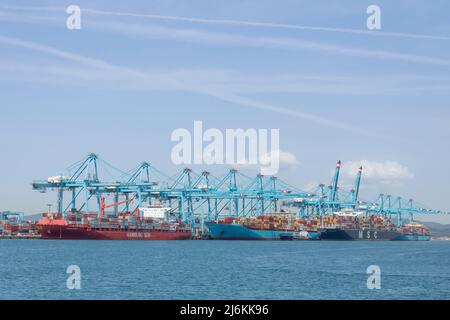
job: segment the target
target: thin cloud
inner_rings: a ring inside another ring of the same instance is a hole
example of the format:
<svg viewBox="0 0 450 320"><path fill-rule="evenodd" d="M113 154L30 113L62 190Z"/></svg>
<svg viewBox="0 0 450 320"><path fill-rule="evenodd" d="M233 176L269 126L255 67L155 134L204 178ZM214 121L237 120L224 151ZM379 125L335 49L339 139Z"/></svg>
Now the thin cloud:
<svg viewBox="0 0 450 320"><path fill-rule="evenodd" d="M396 161L381 161L361 160L359 161L348 161L343 164L343 170L344 176L351 179L355 179L359 168L361 165L363 168L363 176L365 180L381 182L388 183L398 181L414 179L414 175L407 166L403 165Z"/></svg>
<svg viewBox="0 0 450 320"><path fill-rule="evenodd" d="M91 21L86 19L82 25L106 32L113 32L133 36L139 36L153 39L177 41L182 42L192 42L211 45L226 46L238 46L289 50L300 51L308 50L321 52L325 54L339 55L387 60L401 61L411 63L432 64L450 66L450 60L435 57L389 51L383 50L358 48L305 40L289 37L276 37L250 36L220 32L214 32L206 30L173 28L151 25L133 24L117 22L111 22ZM28 22L43 22L46 20L54 24L55 19L50 17L35 17L31 16L21 21ZM3 13L0 19L20 20L22 18L15 16L9 17ZM38 9L42 12L46 9ZM86 12L90 9L82 9ZM53 11L58 9L52 8Z"/></svg>
<svg viewBox="0 0 450 320"><path fill-rule="evenodd" d="M302 40L297 38L279 37L246 36L242 35L193 29L170 28L161 26L130 24L115 22L100 22L94 21L88 23L92 27L106 31L167 41L168 40L184 42L192 42L223 46L237 46L254 47L291 50L300 51L309 50L322 52L326 54L332 54L390 60L402 61L410 63L418 63L442 65L450 66L450 60L433 57L382 50L363 49L354 47L349 47L319 42Z"/></svg>
<svg viewBox="0 0 450 320"><path fill-rule="evenodd" d="M114 87L120 90L132 91L167 90L171 88L166 79L175 79L181 83L187 83L191 86L197 88L201 87L216 92L227 92L244 96L263 93L297 93L362 96L409 94L413 92L418 95L431 92L444 93L449 92L450 84L450 77L439 77L406 75L399 75L363 77L353 77L337 76L329 74L318 75L298 74L262 74L254 75L223 69L200 68L186 69L177 69L159 68L146 70L146 78L125 75L114 71L110 72L104 69L94 68L85 65L62 63L54 61L48 63L27 61L19 61L14 58L0 61L0 78L5 79L23 81L36 81L59 85L69 85L85 87L109 88Z"/></svg>
<svg viewBox="0 0 450 320"><path fill-rule="evenodd" d="M263 155L260 155L258 160L259 164L250 164L244 159L240 159L242 160L237 162L240 163L232 165L233 168L240 170L256 170L261 169L261 164L270 164L274 156L277 156L278 158L280 169L289 170L297 167L301 165L301 162L297 159L296 155L290 152L282 150L277 150L276 152L277 154L272 153L273 151Z"/></svg>
<svg viewBox="0 0 450 320"><path fill-rule="evenodd" d="M83 9L84 11L95 14L101 15L118 16L137 17L171 21L190 22L194 23L228 25L254 27L302 30L341 33L376 36L395 37L420 39L437 40L450 40L450 37L442 36L418 34L414 34L394 32L370 31L345 28L320 27L299 25L275 23L245 21L222 19L208 19L194 18L175 16L161 15L143 14L119 12L90 9Z"/></svg>
<svg viewBox="0 0 450 320"><path fill-rule="evenodd" d="M339 28L315 26L298 25L290 24L264 22L221 19L209 19L167 15L144 14L140 13L122 12L83 8L83 12L99 15L113 16L146 18L154 20L185 22L200 24L229 25L234 26L283 29L326 32L339 33L374 36L408 38L413 39L440 40L449 41L450 37L448 36L393 32L373 31L345 28ZM63 8L50 7L44 8L24 6L1 6L0 8L15 10L42 11L57 11L66 10Z"/></svg>
<svg viewBox="0 0 450 320"><path fill-rule="evenodd" d="M191 92L211 96L221 100L248 107L275 112L279 114L286 115L313 122L322 125L361 134L365 136L388 138L347 124L319 117L311 114L293 110L286 108L264 103L238 95L200 87L189 86L174 79L166 77L161 79L169 86L175 90ZM117 66L106 62L105 61L84 56L57 49L52 47L32 42L4 36L0 35L0 43L28 49L55 56L64 59L87 65L94 68L106 69L110 71L118 72L126 76L134 76L145 80L149 80L149 74L126 67Z"/></svg>

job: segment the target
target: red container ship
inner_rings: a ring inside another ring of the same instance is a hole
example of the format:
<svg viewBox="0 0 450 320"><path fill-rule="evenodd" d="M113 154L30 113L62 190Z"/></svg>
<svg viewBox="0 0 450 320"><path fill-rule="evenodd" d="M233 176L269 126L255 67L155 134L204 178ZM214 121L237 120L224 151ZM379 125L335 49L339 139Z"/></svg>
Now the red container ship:
<svg viewBox="0 0 450 320"><path fill-rule="evenodd" d="M34 224L30 221L26 220L23 213L7 211L5 212L0 212L0 238L37 238L37 231Z"/></svg>
<svg viewBox="0 0 450 320"><path fill-rule="evenodd" d="M141 217L137 214L121 214L117 216L113 216L105 217L101 215L93 214L72 213L65 216L61 214L44 214L42 219L37 223L37 227L43 239L85 240L186 240L191 239L192 235L191 228L186 224L175 222L168 222L151 218Z"/></svg>

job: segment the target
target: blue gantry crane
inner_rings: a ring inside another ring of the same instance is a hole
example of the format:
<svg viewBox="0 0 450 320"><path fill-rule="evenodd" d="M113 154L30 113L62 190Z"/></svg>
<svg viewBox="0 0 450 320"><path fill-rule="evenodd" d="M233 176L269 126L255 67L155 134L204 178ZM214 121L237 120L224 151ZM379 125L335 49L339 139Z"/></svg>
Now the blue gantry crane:
<svg viewBox="0 0 450 320"><path fill-rule="evenodd" d="M364 169L360 167L357 173L353 189L348 191L339 187L342 163L338 161L330 186L320 185L314 192L308 193L285 182L274 176L266 176L259 174L252 178L235 169L230 169L223 177L217 178L207 171L197 173L187 167L173 177L168 176L147 162L143 162L135 168L127 172L120 170L93 153L68 168L70 174L51 177L44 181L36 181L32 183L33 189L42 192L56 189L58 197L58 213L66 214L72 212L79 212L104 214L105 208L114 208L112 214L116 215L120 212L139 212L139 208L147 206L163 205L181 220L193 224L216 220L228 216L241 217L258 216L285 210L295 210L298 215L306 218L319 215L331 215L343 209L351 209L364 212L369 215L395 216L400 223L404 217L412 217L418 214L438 214L441 212L426 209L411 200L406 201L399 197L394 201L392 196L382 194L374 201L365 201L360 199L360 190ZM67 192L70 196L66 200Z"/></svg>

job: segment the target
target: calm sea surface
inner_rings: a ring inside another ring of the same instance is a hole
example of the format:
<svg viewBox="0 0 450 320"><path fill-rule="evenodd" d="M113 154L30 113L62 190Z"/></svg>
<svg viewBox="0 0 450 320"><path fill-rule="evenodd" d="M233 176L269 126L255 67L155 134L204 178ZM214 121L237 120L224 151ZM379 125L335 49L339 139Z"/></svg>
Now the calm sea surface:
<svg viewBox="0 0 450 320"><path fill-rule="evenodd" d="M243 299L450 299L450 242L401 243L397 242L246 242L196 241L165 242L151 241L124 242L120 241L55 241L33 240L0 240L0 299L224 299L228 300ZM377 264L381 269L381 290L367 290L367 267ZM81 271L81 290L68 290L66 283L69 276L66 272L69 265L78 265Z"/></svg>

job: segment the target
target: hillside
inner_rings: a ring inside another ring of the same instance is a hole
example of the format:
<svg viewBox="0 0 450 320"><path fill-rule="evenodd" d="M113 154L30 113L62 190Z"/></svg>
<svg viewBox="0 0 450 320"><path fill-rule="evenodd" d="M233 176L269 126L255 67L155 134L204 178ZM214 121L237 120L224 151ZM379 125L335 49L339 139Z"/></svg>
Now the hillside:
<svg viewBox="0 0 450 320"><path fill-rule="evenodd" d="M423 224L430 228L431 230L432 235L434 238L445 237L449 237L450 239L450 225L431 222L424 222Z"/></svg>

